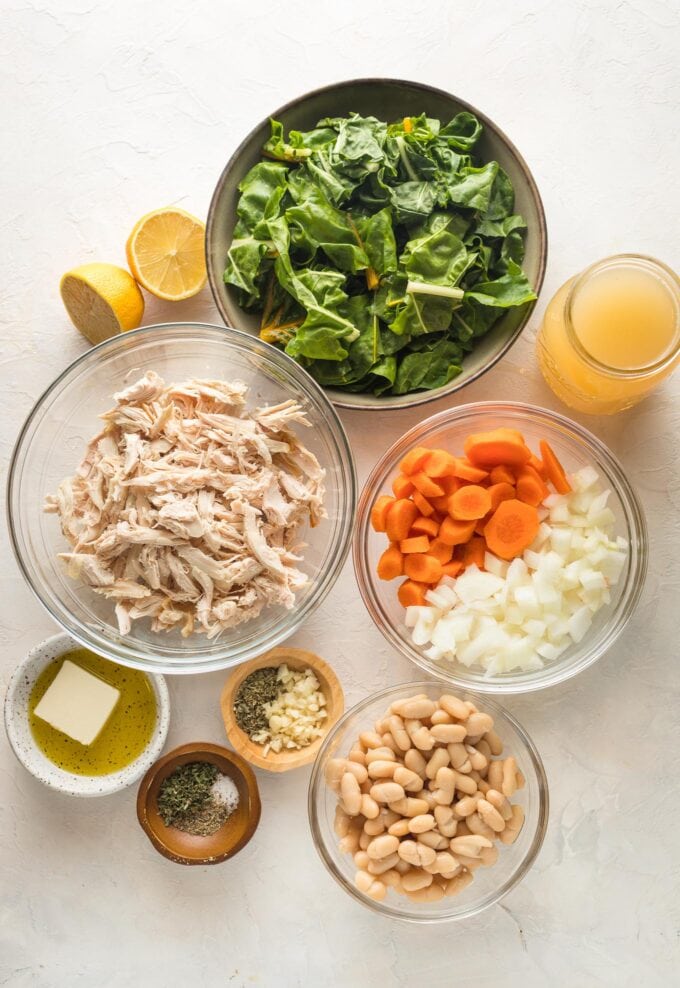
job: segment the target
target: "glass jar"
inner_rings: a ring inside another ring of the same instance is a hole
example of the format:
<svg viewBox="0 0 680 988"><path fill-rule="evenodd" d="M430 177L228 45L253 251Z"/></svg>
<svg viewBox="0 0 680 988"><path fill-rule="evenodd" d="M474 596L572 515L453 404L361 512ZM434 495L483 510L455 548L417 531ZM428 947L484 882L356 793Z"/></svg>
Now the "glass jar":
<svg viewBox="0 0 680 988"><path fill-rule="evenodd" d="M592 414L612 414L629 408L641 400L670 375L680 359L680 281L675 273L660 261L643 255L622 254L599 261L565 283L557 292L547 307L537 340L538 361L545 380L557 396L567 405L581 412Z"/></svg>

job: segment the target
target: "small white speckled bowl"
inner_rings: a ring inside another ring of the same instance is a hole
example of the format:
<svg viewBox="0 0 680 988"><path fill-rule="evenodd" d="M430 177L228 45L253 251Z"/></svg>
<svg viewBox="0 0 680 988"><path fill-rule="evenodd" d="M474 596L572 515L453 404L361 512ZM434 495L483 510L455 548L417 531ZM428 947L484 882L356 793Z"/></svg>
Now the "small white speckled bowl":
<svg viewBox="0 0 680 988"><path fill-rule="evenodd" d="M108 795L128 787L140 779L161 753L166 741L170 717L170 704L167 686L163 676L147 674L155 694L157 707L157 720L151 739L142 754L122 770L103 776L87 776L71 773L61 769L49 760L38 747L31 732L28 714L29 697L36 680L49 663L65 653L81 646L67 634L61 633L47 639L34 647L18 665L10 679L5 699L4 712L6 730L10 744L17 758L34 777L47 786L73 796L92 797Z"/></svg>

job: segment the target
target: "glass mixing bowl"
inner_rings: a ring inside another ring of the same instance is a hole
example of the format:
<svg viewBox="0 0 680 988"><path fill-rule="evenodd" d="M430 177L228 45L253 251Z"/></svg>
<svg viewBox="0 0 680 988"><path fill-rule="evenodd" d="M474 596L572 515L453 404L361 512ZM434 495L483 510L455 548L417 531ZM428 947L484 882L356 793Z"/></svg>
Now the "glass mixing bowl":
<svg viewBox="0 0 680 988"><path fill-rule="evenodd" d="M614 643L632 614L642 589L647 567L647 529L641 506L620 464L604 444L589 432L562 415L522 403L485 402L463 405L432 416L408 432L388 450L374 468L361 493L353 545L354 564L360 591L371 616L388 641L428 673L457 686L487 693L516 693L533 691L564 681L591 665ZM376 568L379 557L386 547L386 535L374 532L370 524L370 509L380 494L389 493L401 459L414 446L442 447L457 455L462 455L464 440L469 434L496 428L502 426L515 428L523 433L528 445L536 452L541 438L548 440L568 473L587 465L595 467L604 487L613 491L608 504L616 516L615 532L625 537L629 546L627 562L616 586L611 588L611 602L598 610L588 631L580 643L572 645L553 662L547 662L541 670L527 672L518 671L492 676L479 667L468 668L461 663L436 662L424 655L424 648L415 645L404 622L404 609L397 600L398 581L386 582L378 578Z"/></svg>
<svg viewBox="0 0 680 988"><path fill-rule="evenodd" d="M8 524L15 553L25 579L52 617L81 644L112 660L152 672L194 673L232 666L264 652L290 636L318 606L333 586L348 552L356 499L355 471L347 436L328 398L304 370L284 354L239 331L200 323L174 323L147 327L115 337L89 350L68 367L38 400L21 431L13 455L8 478ZM127 637L119 633L112 603L68 575L57 553L70 550L56 516L42 512L45 496L56 491L60 482L75 471L89 440L102 428L97 416L113 405L112 396L151 369L170 383L192 378L239 379L248 385L247 407L277 403L293 398L302 404L312 428L295 427L326 471L326 520L300 532L305 543L303 568L310 581L299 593L292 611L280 606L265 608L258 618L223 633L213 641L198 633L183 639L179 632L152 633L148 621L136 621Z"/></svg>
<svg viewBox="0 0 680 988"><path fill-rule="evenodd" d="M475 869L473 882L458 895L432 903L415 903L390 888L385 899L379 902L370 899L357 889L354 883L356 868L352 855L340 853L334 827L334 817L338 796L325 783L325 769L329 759L347 756L362 731L373 730L375 721L382 718L392 702L420 693L437 699L444 691L441 685L431 681L398 685L371 695L348 711L325 739L314 764L308 794L308 810L313 839L321 859L335 880L355 899L375 912L394 918L421 923L432 923L469 918L496 903L524 878L539 853L546 833L549 811L548 785L542 761L532 741L515 718L489 698L458 691L456 695L474 702L481 711L489 713L494 719L494 729L504 744L503 756L513 755L526 780L524 788L517 791L511 800L524 808L525 822L515 842L507 846L498 843L499 857L494 866Z"/></svg>

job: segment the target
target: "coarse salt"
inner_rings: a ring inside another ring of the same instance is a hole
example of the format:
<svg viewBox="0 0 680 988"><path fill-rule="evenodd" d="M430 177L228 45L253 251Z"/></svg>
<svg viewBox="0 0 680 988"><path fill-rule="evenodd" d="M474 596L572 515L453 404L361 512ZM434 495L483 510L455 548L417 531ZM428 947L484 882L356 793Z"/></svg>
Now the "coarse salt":
<svg viewBox="0 0 680 988"><path fill-rule="evenodd" d="M226 807L231 815L239 805L239 794L237 786L229 776L220 772L211 788L211 794L216 802Z"/></svg>

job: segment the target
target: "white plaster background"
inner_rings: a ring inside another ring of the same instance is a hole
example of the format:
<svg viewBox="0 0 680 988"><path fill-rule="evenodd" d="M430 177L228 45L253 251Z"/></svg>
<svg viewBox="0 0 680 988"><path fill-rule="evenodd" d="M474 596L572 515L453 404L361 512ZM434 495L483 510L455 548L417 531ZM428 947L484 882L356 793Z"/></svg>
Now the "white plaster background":
<svg viewBox="0 0 680 988"><path fill-rule="evenodd" d="M671 0L484 2L221 2L205 0L3 0L0 20L2 264L0 444L4 470L19 424L42 389L85 346L61 310L57 282L65 268L91 259L124 263L124 238L139 214L172 202L204 215L223 162L254 123L290 97L333 80L372 74L409 77L444 87L479 105L507 131L530 163L544 198L552 247L543 295L523 337L500 366L465 391L464 399L514 398L560 408L538 376L533 351L534 334L547 300L565 278L598 257L622 250L648 251L680 269L678 246L678 8ZM283 778L260 777L264 808L258 836L233 862L210 869L183 869L158 857L136 824L133 790L96 802L77 801L47 791L24 772L0 737L0 984L20 988L230 986L362 988L375 985L474 986L664 986L680 983L678 627L678 377L638 409L612 420L578 418L614 448L642 495L651 528L651 568L643 600L624 637L598 665L563 687L508 703L540 746L551 784L552 812L546 844L530 876L498 906L468 923L426 929L385 921L360 908L331 881L311 845L306 816L306 770ZM294 639L330 658L342 677L349 703L390 682L412 678L410 665L388 648L362 608L350 564L321 611ZM28 647L55 630L21 581L2 534L0 689ZM222 674L171 681L174 710L169 745L197 738L223 739L217 701ZM369 436L360 414L344 414L363 479L379 453L421 415L403 412L374 418ZM176 307L149 301L146 320L218 317L208 293Z"/></svg>

